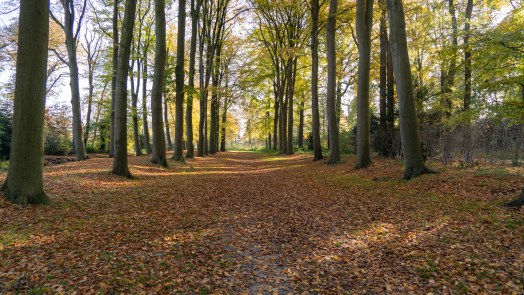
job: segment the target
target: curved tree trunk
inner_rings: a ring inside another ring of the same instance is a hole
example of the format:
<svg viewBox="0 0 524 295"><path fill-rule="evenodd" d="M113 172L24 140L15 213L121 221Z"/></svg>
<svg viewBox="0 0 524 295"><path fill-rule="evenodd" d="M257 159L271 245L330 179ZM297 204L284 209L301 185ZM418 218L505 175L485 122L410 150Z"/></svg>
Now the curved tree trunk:
<svg viewBox="0 0 524 295"><path fill-rule="evenodd" d="M167 52L166 49L166 33L165 10L165 0L155 0L155 33L156 37L155 44L155 58L153 82L151 97L151 102L153 138L153 146L152 163L165 167L167 167L166 150L164 129L162 118L162 97L166 59Z"/></svg>
<svg viewBox="0 0 524 295"><path fill-rule="evenodd" d="M50 202L43 188L43 135L45 100L47 73L48 44L49 34L49 1L41 1L21 0L20 6L16 71L13 123L13 128L8 176L2 190L7 199L16 204L45 204Z"/></svg>
<svg viewBox="0 0 524 295"><path fill-rule="evenodd" d="M390 29L390 41L392 54L393 66L398 94L400 118L400 129L404 162L404 179L410 179L419 176L423 174L433 172L426 167L423 159L419 134L418 122L415 103L408 52L405 21L402 0L387 0L387 8L389 17Z"/></svg>
<svg viewBox="0 0 524 295"><path fill-rule="evenodd" d="M357 0L356 15L356 29L357 33L359 58L358 67L357 105L357 162L355 166L358 169L367 167L371 165L370 136L370 99L369 94L371 46L371 32L373 24L373 0Z"/></svg>
<svg viewBox="0 0 524 295"><path fill-rule="evenodd" d="M114 127L115 139L114 143L115 145L113 165L113 174L130 178L133 178L128 168L127 147L127 82L129 67L129 62L135 17L136 7L136 0L126 0L122 31L122 38L119 47L118 67L117 74L115 94L115 125Z"/></svg>
<svg viewBox="0 0 524 295"><path fill-rule="evenodd" d="M328 164L336 164L340 162L340 151L339 132L336 115L336 46L335 35L336 27L337 5L337 0L330 0L329 14L326 26L326 42L327 48L328 70L327 96L326 100L327 104L328 132L329 132L330 154Z"/></svg>

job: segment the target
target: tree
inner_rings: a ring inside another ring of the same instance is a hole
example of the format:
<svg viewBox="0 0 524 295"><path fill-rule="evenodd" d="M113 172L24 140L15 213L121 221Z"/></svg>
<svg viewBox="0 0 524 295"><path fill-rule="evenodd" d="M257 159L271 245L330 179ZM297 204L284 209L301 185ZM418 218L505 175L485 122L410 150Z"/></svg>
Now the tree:
<svg viewBox="0 0 524 295"><path fill-rule="evenodd" d="M59 0L63 9L64 15L63 23L58 20L51 11L50 16L64 31L66 39L68 58L67 62L64 58L60 58L69 68L71 96L71 101L73 117L73 137L75 152L77 160L85 160L87 156L83 139L80 99L79 74L77 56L77 44L82 22L87 6L87 0L84 0L80 10L80 15L75 29L76 6L74 0Z"/></svg>
<svg viewBox="0 0 524 295"><path fill-rule="evenodd" d="M468 0L467 2L464 29L464 85L463 108L464 112L468 112L470 108L472 92L472 51L471 47L469 43L472 13L473 9L473 0ZM472 142L471 135L470 124L469 120L466 120L464 128L464 161L469 165L473 165L473 159Z"/></svg>
<svg viewBox="0 0 524 295"><path fill-rule="evenodd" d="M393 67L397 88L399 104L400 128L404 165L404 178L409 179L417 177L423 174L434 172L425 166L422 154L421 144L418 125L418 121L415 103L409 60L404 12L402 0L387 0L387 9L389 18L390 32L390 43L392 54Z"/></svg>
<svg viewBox="0 0 524 295"><path fill-rule="evenodd" d="M336 106L336 38L335 40L337 9L337 0L330 0L329 5L329 13L326 25L326 41L328 65L328 72L327 95L326 101L327 103L327 115L328 121L329 143L330 154L329 157L328 164L336 164L340 162L340 152L339 131L339 127L337 123Z"/></svg>
<svg viewBox="0 0 524 295"><path fill-rule="evenodd" d="M122 37L119 46L118 65L117 70L115 94L115 103L114 142L115 146L114 149L113 174L130 178L132 178L128 165L127 152L127 81L129 69L129 61L131 50L131 45L133 34L137 0L126 0L125 7L124 17L122 25Z"/></svg>
<svg viewBox="0 0 524 295"><path fill-rule="evenodd" d="M115 140L116 136L115 131L115 119L116 97L116 90L118 69L119 51L119 29L118 25L119 7L119 2L122 0L113 0L113 7L112 30L113 47L112 58L112 69L111 92L111 102L110 125L110 142L109 157L114 157L115 149Z"/></svg>
<svg viewBox="0 0 524 295"><path fill-rule="evenodd" d="M194 84L195 72L196 55L198 27L200 16L201 0L191 0L191 41L190 46L189 69L189 76L188 87L189 92L187 97L186 118L186 135L187 139L186 158L194 158L193 128L192 116L193 108L193 100L196 93Z"/></svg>
<svg viewBox="0 0 524 295"><path fill-rule="evenodd" d="M155 59L152 91L151 94L152 124L153 134L153 146L152 163L165 167L167 166L165 139L162 118L162 94L164 87L164 77L166 61L167 57L166 40L165 2L165 0L155 0L155 33L156 37L155 44Z"/></svg>
<svg viewBox="0 0 524 295"><path fill-rule="evenodd" d="M87 101L88 107L86 117L86 122L83 141L85 146L87 147L87 143L92 126L91 125L91 117L93 101L94 91L94 73L98 64L99 59L101 51L102 41L102 36L93 30L89 31L84 36L85 45L81 44L87 56L88 66L88 97Z"/></svg>
<svg viewBox="0 0 524 295"><path fill-rule="evenodd" d="M311 54L312 58L311 73L311 88L312 110L312 123L313 155L313 160L315 161L323 159L320 137L320 127L319 106L318 83L318 76L319 60L318 47L319 43L318 39L319 21L319 11L320 9L319 0L311 0L310 6L312 23L311 24Z"/></svg>
<svg viewBox="0 0 524 295"><path fill-rule="evenodd" d="M371 48L371 34L373 23L373 0L357 0L356 13L356 27L358 43L359 60L358 65L358 78L357 101L357 162L355 167L358 169L368 167L371 163L370 138L370 102L369 91Z"/></svg>
<svg viewBox="0 0 524 295"><path fill-rule="evenodd" d="M8 176L2 188L3 192L7 199L16 204L45 204L50 202L43 188L43 134L48 50L49 30L49 1L20 0L19 33L17 55L14 106L14 115L12 143Z"/></svg>
<svg viewBox="0 0 524 295"><path fill-rule="evenodd" d="M183 152L183 120L184 112L183 114L184 94L184 68L185 58L184 53L186 10L186 0L179 0L179 4L177 45L177 52L175 73L176 77L176 108L175 127L174 150L173 159L177 161L183 161L184 157Z"/></svg>

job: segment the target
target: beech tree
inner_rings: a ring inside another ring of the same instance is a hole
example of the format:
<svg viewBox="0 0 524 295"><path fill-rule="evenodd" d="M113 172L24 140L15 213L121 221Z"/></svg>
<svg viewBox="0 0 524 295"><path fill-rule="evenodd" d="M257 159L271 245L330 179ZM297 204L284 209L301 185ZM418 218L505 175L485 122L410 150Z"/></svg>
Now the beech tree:
<svg viewBox="0 0 524 295"><path fill-rule="evenodd" d="M87 32L84 36L85 45L81 44L87 56L88 72L88 85L87 107L86 122L83 140L84 146L88 147L87 146L90 131L92 127L91 124L91 119L92 109L94 94L94 80L95 70L98 65L100 55L101 51L102 41L102 36L96 32Z"/></svg>
<svg viewBox="0 0 524 295"><path fill-rule="evenodd" d="M328 161L328 164L336 164L340 162L340 152L339 131L339 127L337 123L336 104L336 83L337 85L336 76L336 31L337 5L337 0L330 0L329 5L329 13L326 28L326 45L327 49L328 71L327 96L326 100L327 104L327 114L329 138L329 147L330 153Z"/></svg>
<svg viewBox="0 0 524 295"><path fill-rule="evenodd" d="M434 172L426 167L423 158L418 125L418 121L413 90L413 86L409 61L404 10L402 0L387 0L387 9L389 18L390 30L390 40L392 55L393 67L398 94L399 106L399 110L400 132L401 136L404 167L404 179L410 179L428 173Z"/></svg>
<svg viewBox="0 0 524 295"><path fill-rule="evenodd" d="M176 78L176 108L175 127L174 150L173 159L177 161L183 161L184 157L183 152L183 120L184 90L184 81L185 77L184 72L185 57L184 53L185 47L185 42L186 2L185 0L179 0L178 17L177 51L175 72Z"/></svg>
<svg viewBox="0 0 524 295"><path fill-rule="evenodd" d="M125 7L124 17L122 25L122 37L119 46L118 64L117 71L115 94L115 104L114 145L113 174L130 178L132 178L128 165L127 142L127 81L129 69L129 62L131 50L131 44L133 36L137 0L126 0Z"/></svg>
<svg viewBox="0 0 524 295"><path fill-rule="evenodd" d="M195 79L195 73L196 55L198 32L198 25L200 17L201 0L191 0L191 33L189 65L189 70L188 77L189 75L188 88L187 102L186 111L186 127L187 147L186 158L194 158L193 126L192 117L193 119L193 100L196 94L194 81Z"/></svg>
<svg viewBox="0 0 524 295"><path fill-rule="evenodd" d="M165 167L167 166L165 139L162 117L162 102L164 86L164 79L165 67L167 58L166 39L165 3L165 0L155 0L155 33L156 37L155 44L155 57L153 83L151 95L152 128L153 130L153 146L152 163Z"/></svg>
<svg viewBox="0 0 524 295"><path fill-rule="evenodd" d="M318 38L319 24L319 13L320 7L319 0L311 0L310 6L311 18L311 56L312 60L311 71L311 83L312 115L312 129L313 151L313 160L315 161L323 159L322 148L320 138L320 127L319 104L318 86L319 56L318 50L319 42Z"/></svg>
<svg viewBox="0 0 524 295"><path fill-rule="evenodd" d="M71 100L73 119L73 137L75 152L77 160L85 160L87 156L83 139L80 97L79 75L77 53L78 38L87 6L87 0L83 0L83 4L79 9L74 0L59 0L63 10L63 23L50 11L50 16L63 30L65 34L65 39L67 47L68 59L61 57L60 58L69 68ZM78 12L80 13L78 20L75 19ZM55 50L56 55L60 54ZM75 20L76 22L76 29L75 26Z"/></svg>
<svg viewBox="0 0 524 295"><path fill-rule="evenodd" d="M11 144L10 161L7 178L2 188L3 193L7 199L16 204L45 204L50 201L43 189L43 139L48 50L49 30L49 1L20 0L20 4L17 57L14 101L13 130Z"/></svg>
<svg viewBox="0 0 524 295"><path fill-rule="evenodd" d="M356 13L356 28L358 43L359 60L358 64L357 115L357 158L356 169L368 167L371 163L370 134L370 98L369 94L370 72L371 46L371 34L373 23L373 0L357 0Z"/></svg>

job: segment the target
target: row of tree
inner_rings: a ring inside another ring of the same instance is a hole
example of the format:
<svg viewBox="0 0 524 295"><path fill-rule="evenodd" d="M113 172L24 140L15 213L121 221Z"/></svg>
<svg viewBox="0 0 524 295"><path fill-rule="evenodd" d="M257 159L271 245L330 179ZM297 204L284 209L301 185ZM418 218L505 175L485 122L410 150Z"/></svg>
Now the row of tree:
<svg viewBox="0 0 524 295"><path fill-rule="evenodd" d="M307 113L311 116L311 138L315 161L323 158L322 147L325 142L329 149L328 164L340 163L340 136L343 96L355 85L357 169L371 165L371 128L373 87L372 83L374 48L379 52L379 95L380 153L387 156L398 155L393 147L398 125L405 169L404 177L409 179L432 171L425 166L419 124L428 95L427 46L418 44L413 66L406 32L410 33L410 44L424 38L407 26L402 0L373 1L369 0L320 2L295 0L283 1L251 0L246 7L232 0L190 1L191 35L186 48L186 1L178 0L177 44L168 44L165 1L128 0L109 3L66 0L60 0L44 10L63 33L65 51L49 43L49 52L67 67L71 91L73 141L77 160L84 160L90 136L94 139L99 135L103 144L109 136L108 152L113 158L113 174L132 178L127 164L128 148L128 118L132 118L133 141L136 155L142 154L142 144L152 155L152 163L167 167L166 146L174 149L173 158L178 161L193 157L195 138L197 156L204 156L224 149L228 113L234 98L243 97L249 116L244 133L251 134L253 127L251 118L263 117L262 133L267 147L288 155L294 153L296 132L299 146L303 147ZM25 107L24 100L39 99L38 103L32 103L30 112L40 112L41 102L48 93L54 66L48 66L48 49L38 53L43 61L28 65L22 54L31 54L49 41L49 26L40 26L34 22L44 20L30 16L45 9L29 1L21 1L16 62L16 77L13 131L13 146L31 136L34 143L25 148L39 148L42 128L35 128L16 114ZM437 119L447 123L453 121L457 88L458 52L463 51L464 87L463 112L468 113L473 101L472 73L474 68L473 47L469 45L473 2L468 0L465 9L463 42L459 44L458 18L454 1L450 0L434 9L447 9L451 23L448 36L443 32L439 37L445 45L434 51L445 56L440 63L440 91L436 100L439 106ZM5 187L11 200L20 203L45 202L41 181L41 169L33 170L37 158L19 156L25 149L12 149L9 177ZM84 49L88 71L87 117L83 129L82 122L78 58L79 44ZM29 171L36 171L33 194L20 196L15 179ZM251 31L247 37L235 31L235 23L244 12L252 16ZM175 99L174 140L171 144L168 120L168 101ZM147 91L148 77L152 77L151 97L152 141L149 137ZM453 133L442 127L442 159L450 159L447 141ZM470 116L462 120L465 148L471 141L468 126L473 123ZM520 45L498 38L498 44L511 52L520 52ZM142 117L143 141L139 133L138 98L141 86L142 92ZM36 87L29 94L20 79L30 80L38 86L43 77L43 89ZM198 134L193 134L194 99L198 99ZM506 84L522 82L522 74L504 75ZM322 116L327 122L327 141L322 143ZM103 108L109 109L107 125L99 118ZM409 11L412 22L427 11ZM95 95L98 99L95 123L91 122ZM153 73L148 74L149 54L154 54ZM97 68L102 86L102 91L95 91ZM84 30L86 16L95 33ZM517 16L522 7L516 3L511 15ZM240 48L244 40L258 49ZM105 107L100 107L107 93L112 93ZM111 41L110 50L102 51L108 37ZM348 58L354 50L358 51L358 59ZM344 25L351 31L347 36L341 33ZM176 54L171 61L169 52L174 46ZM310 112L305 102L308 95L311 99ZM352 71L357 71L356 78L347 78ZM23 39L29 43L29 49L22 46ZM466 152L466 162L472 161L471 155ZM426 34L432 35L434 28L427 28ZM321 102L325 102L325 112L321 112ZM89 135L93 124L98 130ZM17 129L32 130L21 134ZM506 62L510 57L499 57ZM30 46L39 40L42 44ZM264 97L259 103L256 97ZM295 118L298 113L298 129Z"/></svg>

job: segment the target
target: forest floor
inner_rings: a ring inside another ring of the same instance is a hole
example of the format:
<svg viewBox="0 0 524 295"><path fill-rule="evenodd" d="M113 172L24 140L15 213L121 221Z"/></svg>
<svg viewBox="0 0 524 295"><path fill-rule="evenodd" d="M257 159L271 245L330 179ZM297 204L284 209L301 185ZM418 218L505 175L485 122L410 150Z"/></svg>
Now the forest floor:
<svg viewBox="0 0 524 295"><path fill-rule="evenodd" d="M439 175L426 175L410 181L401 180L402 168L400 161L376 158L372 168L354 171L354 158L346 158L344 164L329 167L322 162L312 162L309 155L279 156L248 152L228 152L179 164L171 162L169 170L150 165L148 156L130 158L130 168L136 179L128 180L110 175L111 159L102 158L45 167L45 184L52 201L52 205L19 207L0 199L0 294L20 293L113 294L161 293L172 294L288 294L345 293L460 294L464 293L519 294L524 293L524 210L507 210L499 206L516 196L524 184L522 168L498 167L442 168Z"/></svg>

